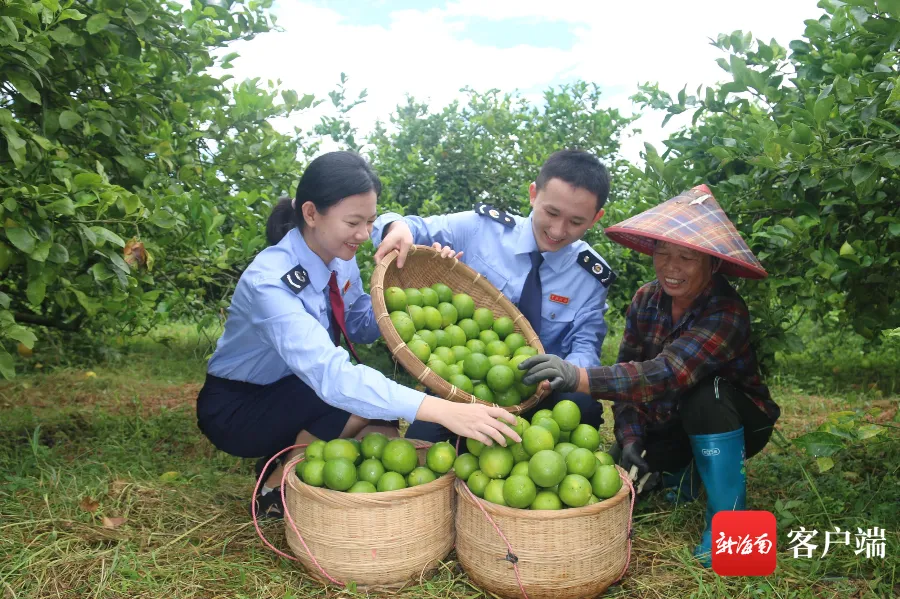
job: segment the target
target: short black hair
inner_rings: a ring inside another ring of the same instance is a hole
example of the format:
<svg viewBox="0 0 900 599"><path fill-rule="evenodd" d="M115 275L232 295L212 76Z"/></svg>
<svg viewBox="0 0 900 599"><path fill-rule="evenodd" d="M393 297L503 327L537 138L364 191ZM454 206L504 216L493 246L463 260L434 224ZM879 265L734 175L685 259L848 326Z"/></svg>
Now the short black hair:
<svg viewBox="0 0 900 599"><path fill-rule="evenodd" d="M542 190L552 178L558 178L575 187L585 189L597 197L597 211L601 210L609 197L610 179L609 172L596 156L586 151L571 149L566 149L553 153L542 166L535 183L538 190Z"/></svg>

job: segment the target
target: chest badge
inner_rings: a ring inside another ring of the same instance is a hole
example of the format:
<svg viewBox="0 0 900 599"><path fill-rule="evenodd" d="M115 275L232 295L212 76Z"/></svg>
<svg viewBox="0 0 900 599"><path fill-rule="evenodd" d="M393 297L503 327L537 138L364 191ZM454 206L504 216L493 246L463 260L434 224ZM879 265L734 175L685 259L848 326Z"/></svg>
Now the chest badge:
<svg viewBox="0 0 900 599"><path fill-rule="evenodd" d="M349 288L350 288L351 284L350 280L348 279L345 283L342 288L341 295L345 295Z"/></svg>
<svg viewBox="0 0 900 599"><path fill-rule="evenodd" d="M554 294L550 294L549 299L553 302L559 303L565 305L569 304L570 298L565 296Z"/></svg>

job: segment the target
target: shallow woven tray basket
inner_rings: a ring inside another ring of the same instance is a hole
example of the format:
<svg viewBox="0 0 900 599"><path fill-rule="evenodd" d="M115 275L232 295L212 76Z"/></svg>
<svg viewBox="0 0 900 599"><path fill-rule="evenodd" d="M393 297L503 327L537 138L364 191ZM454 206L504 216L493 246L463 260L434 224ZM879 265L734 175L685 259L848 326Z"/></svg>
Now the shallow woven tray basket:
<svg viewBox="0 0 900 599"><path fill-rule="evenodd" d="M377 324L393 356L410 374L434 393L445 399L458 402L491 405L452 385L439 376L415 356L398 334L389 316L384 299L384 289L396 286L404 289L427 287L439 282L447 284L455 293L466 293L472 297L477 307L490 308L496 317L507 316L513 320L516 331L523 335L528 345L544 353L543 346L530 324L513 303L509 300L484 277L456 258L442 258L437 250L427 246L413 245L401 270L395 266L397 251L392 251L375 267L371 279L370 291ZM537 404L547 393L539 388L537 392L517 405L504 408L513 413L522 413Z"/></svg>
<svg viewBox="0 0 900 599"><path fill-rule="evenodd" d="M432 483L390 492L352 494L310 486L300 481L292 468L287 478L286 507L312 555L328 575L342 583L356 582L358 588L367 590L396 589L428 577L453 548L455 538L454 517L456 500L453 485L456 478L452 470ZM320 573L285 517L287 540L293 554L297 556L309 574L320 582L331 583ZM428 443L412 440L417 445L420 465L424 464Z"/></svg>
<svg viewBox="0 0 900 599"><path fill-rule="evenodd" d="M491 503L471 496L462 480L457 480L458 505L456 523L457 544L456 551L460 564L475 584L504 599L524 599L511 562L507 560L508 548L480 508L480 504L507 538L516 557L522 586L530 599L590 599L601 594L621 576L627 559L630 503L628 486L624 485L615 496L590 506L552 511L536 511L516 509Z"/></svg>

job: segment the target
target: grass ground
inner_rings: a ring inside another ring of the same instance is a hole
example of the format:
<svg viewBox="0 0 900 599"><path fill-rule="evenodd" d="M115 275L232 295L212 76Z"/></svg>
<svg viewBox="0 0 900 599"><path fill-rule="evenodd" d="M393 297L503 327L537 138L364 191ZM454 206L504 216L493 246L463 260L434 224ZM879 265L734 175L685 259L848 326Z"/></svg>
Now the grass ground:
<svg viewBox="0 0 900 599"><path fill-rule="evenodd" d="M304 598L357 596L347 590L321 587L291 563L273 556L259 541L245 509L252 489L252 461L233 458L215 450L196 429L193 402L202 380L208 345L176 329L163 345L145 339L112 348L105 361L87 367L46 369L0 384L0 596L12 598L53 597ZM656 496L636 507L633 558L626 577L606 593L611 597L825 597L858 598L900 596L898 498L900 494L900 448L897 411L897 364L865 370L845 355L790 362L772 377L774 394L785 411L776 436L764 452L748 463L750 505L777 513L779 529L779 564L775 574L764 578L722 578L695 565L689 553L702 527L702 501L673 509ZM814 461L787 441L818 426L830 411L875 408L881 413L867 418L883 428L883 434L835 456L835 468L820 474ZM399 592L400 597L472 598L489 596L469 583L451 555L435 577ZM837 546L821 559L823 532L836 525L852 531L878 526L888 532L884 559L856 556L852 547ZM788 548L788 530L795 526L821 530L814 559L794 559ZM263 528L278 547L286 548L282 523L268 523ZM370 349L367 360L391 371L388 357ZM603 426L607 441L612 438L609 424Z"/></svg>

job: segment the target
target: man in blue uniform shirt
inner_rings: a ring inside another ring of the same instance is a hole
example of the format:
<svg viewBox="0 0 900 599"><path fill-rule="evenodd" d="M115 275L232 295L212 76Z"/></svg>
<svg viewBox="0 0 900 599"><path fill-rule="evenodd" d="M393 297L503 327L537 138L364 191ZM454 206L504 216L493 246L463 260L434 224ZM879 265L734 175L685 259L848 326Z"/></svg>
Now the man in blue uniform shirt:
<svg viewBox="0 0 900 599"><path fill-rule="evenodd" d="M371 238L377 247L376 262L395 248L400 252L396 263L401 268L411 244L431 245L436 242L463 253L459 259L484 276L518 306L537 332L546 351L585 368L600 365L599 355L607 330L604 315L608 308L606 297L615 275L606 263L581 237L601 218L609 192L609 173L595 156L584 151L565 150L554 153L546 162L529 190L532 211L528 217L507 214L484 204L477 204L473 211L424 218L387 213L376 219ZM602 406L585 393L549 396L540 406L550 408L562 398L573 399L582 410L582 421L598 427L602 422ZM430 423L422 423L408 433L413 439L436 440L449 436Z"/></svg>

